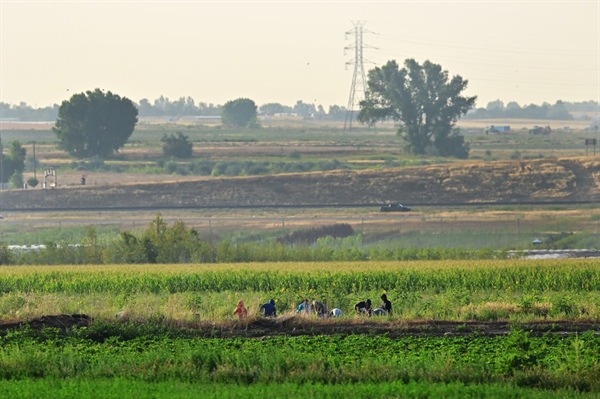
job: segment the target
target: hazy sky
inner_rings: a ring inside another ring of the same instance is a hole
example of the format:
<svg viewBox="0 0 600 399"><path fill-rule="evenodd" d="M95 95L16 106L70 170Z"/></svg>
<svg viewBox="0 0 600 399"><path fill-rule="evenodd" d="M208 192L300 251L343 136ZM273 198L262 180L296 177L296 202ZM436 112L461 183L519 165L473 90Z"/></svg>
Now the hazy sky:
<svg viewBox="0 0 600 399"><path fill-rule="evenodd" d="M478 108L493 100L516 101L521 105L544 102L600 100L600 0L584 1L379 1L217 1L23 1L0 0L0 101L15 104L22 101L40 107L62 102L75 93L100 87L136 101L145 98L152 102L162 94L172 100L189 96L200 102L219 104L241 97L253 99L259 106L270 101L292 106L297 100L317 104L347 106L354 66L345 63L354 59L354 49L344 51L344 47L353 45L353 21L364 21L364 64L366 71L391 59L402 63L407 58L438 63L452 75L458 74L469 81L468 95L478 95Z"/></svg>

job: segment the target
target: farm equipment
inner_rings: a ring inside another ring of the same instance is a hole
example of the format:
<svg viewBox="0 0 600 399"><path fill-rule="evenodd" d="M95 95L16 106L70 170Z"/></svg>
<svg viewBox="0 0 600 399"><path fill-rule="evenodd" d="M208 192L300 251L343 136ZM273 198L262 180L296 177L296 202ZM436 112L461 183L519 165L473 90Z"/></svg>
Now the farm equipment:
<svg viewBox="0 0 600 399"><path fill-rule="evenodd" d="M532 135L548 135L551 133L551 129L550 126L542 127L538 126L534 126L533 128L529 130L529 134Z"/></svg>

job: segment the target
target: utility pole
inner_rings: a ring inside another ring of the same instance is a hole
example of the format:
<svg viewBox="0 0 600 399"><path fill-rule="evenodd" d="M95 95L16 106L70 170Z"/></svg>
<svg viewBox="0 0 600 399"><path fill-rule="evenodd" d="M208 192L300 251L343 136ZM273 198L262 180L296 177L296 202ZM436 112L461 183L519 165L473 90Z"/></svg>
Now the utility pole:
<svg viewBox="0 0 600 399"><path fill-rule="evenodd" d="M363 32L373 33L362 29L366 22L367 21L352 21L354 27L352 30L345 32L346 36L353 33L354 35L354 44L344 48L344 51L354 49L355 53L354 59L346 62L346 66L353 64L354 66L352 81L344 125L344 130L351 130L354 111L358 106L360 100L364 99L366 87L366 81L363 56L363 48L366 47L373 48L373 47L363 44Z"/></svg>
<svg viewBox="0 0 600 399"><path fill-rule="evenodd" d="M0 190L4 190L3 173L3 147L1 135L0 133Z"/></svg>
<svg viewBox="0 0 600 399"><path fill-rule="evenodd" d="M36 163L37 165L36 158L35 141L33 141L33 165L34 179L38 180L37 179L36 172Z"/></svg>

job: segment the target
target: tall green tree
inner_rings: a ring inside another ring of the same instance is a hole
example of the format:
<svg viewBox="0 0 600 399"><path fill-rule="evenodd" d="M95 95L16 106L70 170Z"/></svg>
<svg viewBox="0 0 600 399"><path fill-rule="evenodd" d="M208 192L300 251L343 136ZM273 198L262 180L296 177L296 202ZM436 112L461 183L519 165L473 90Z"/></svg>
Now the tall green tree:
<svg viewBox="0 0 600 399"><path fill-rule="evenodd" d="M361 122L371 124L388 119L403 122L397 133L406 141L405 147L410 153L417 154L434 153L438 155L468 158L469 147L455 125L459 118L475 105L476 97L465 97L460 94L466 89L468 81L457 75L449 79L448 72L443 70L440 65L426 61L421 65L413 59L407 59L401 69L394 59L381 67L377 67L369 71L365 100L360 102L360 111L357 118Z"/></svg>
<svg viewBox="0 0 600 399"><path fill-rule="evenodd" d="M138 120L138 111L133 102L125 97L121 97L108 91L106 93L99 89L74 95L67 101L63 101L59 108L57 120L53 130L58 139L58 146L73 156L80 159L95 157L105 159L124 146L131 135Z"/></svg>
<svg viewBox="0 0 600 399"><path fill-rule="evenodd" d="M254 127L258 126L257 113L257 107L254 101L246 98L237 98L239 99L229 101L223 105L221 117L222 123L227 126L240 127Z"/></svg>
<svg viewBox="0 0 600 399"><path fill-rule="evenodd" d="M26 150L21 144L20 142L15 140L11 142L7 150L7 153L4 153L4 149L2 143L0 143L0 151L2 154L0 168L1 173L0 179L2 183L7 183L12 177L14 181L20 177L22 182L22 175L25 168Z"/></svg>

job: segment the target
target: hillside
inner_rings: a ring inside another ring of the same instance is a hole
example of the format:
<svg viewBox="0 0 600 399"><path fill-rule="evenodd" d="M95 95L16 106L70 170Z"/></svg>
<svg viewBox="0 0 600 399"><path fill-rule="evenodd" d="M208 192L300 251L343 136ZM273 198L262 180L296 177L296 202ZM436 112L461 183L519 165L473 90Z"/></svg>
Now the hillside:
<svg viewBox="0 0 600 399"><path fill-rule="evenodd" d="M590 157L585 158L545 159L521 161L475 162L363 171L350 171L229 178L199 178L193 181L166 183L99 186L59 187L51 189L4 190L0 199L2 211L37 208L149 207L180 206L295 205L374 204L389 202L400 202L411 204L494 202L533 202L600 201L600 160Z"/></svg>

